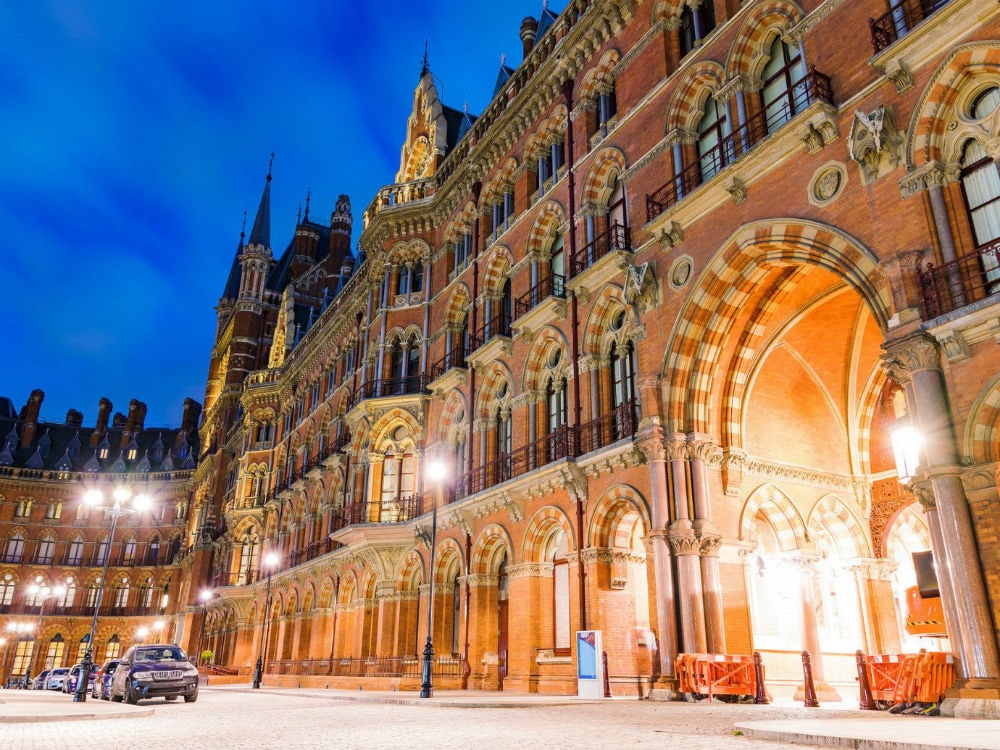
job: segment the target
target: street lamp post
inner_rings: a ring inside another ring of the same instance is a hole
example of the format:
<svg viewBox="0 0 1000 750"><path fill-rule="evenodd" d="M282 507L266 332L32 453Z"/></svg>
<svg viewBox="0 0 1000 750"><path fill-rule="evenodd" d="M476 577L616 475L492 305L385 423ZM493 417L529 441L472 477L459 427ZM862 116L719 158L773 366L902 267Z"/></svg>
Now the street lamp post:
<svg viewBox="0 0 1000 750"><path fill-rule="evenodd" d="M443 462L436 460L429 463L427 470L427 476L434 484L432 503L428 594L427 617L427 634L423 654L422 680L420 698L433 698L433 678L432 674L434 650L433 641L434 575L437 517L437 510L441 497L446 469Z"/></svg>
<svg viewBox="0 0 1000 750"><path fill-rule="evenodd" d="M117 487L113 493L114 505L106 510L112 519L104 556L102 574L98 584L93 616L86 648L82 662L81 673L73 700L75 702L86 702L88 684L93 662L93 646L105 584L108 573L115 530L120 517L129 513L139 512L150 507L151 501L147 495L140 494L132 498L131 490L125 487ZM83 499L89 505L96 507L100 506L104 499L103 494L98 489L87 491ZM133 508L123 507L131 499Z"/></svg>
<svg viewBox="0 0 1000 750"><path fill-rule="evenodd" d="M279 561L278 555L272 552L265 556L263 563L267 571L265 602L263 612L263 618L257 659L256 661L252 689L260 689L263 668L263 656L265 648L265 643L268 639L270 622L269 613L271 597L271 582L272 574Z"/></svg>
<svg viewBox="0 0 1000 750"><path fill-rule="evenodd" d="M51 589L47 584L41 584L35 583L28 587L28 591L39 604L39 613L36 630L36 642L39 646L39 652L42 651L40 640L41 636L43 622L45 602L50 598L63 596L66 592L66 587L60 584ZM37 657L29 660L26 670L25 679L25 687L30 681L31 664ZM41 669L45 668L43 660Z"/></svg>
<svg viewBox="0 0 1000 750"><path fill-rule="evenodd" d="M5 669L7 660L8 642L5 637L0 637L0 645L3 649L2 656L0 659L0 672L2 672L6 675L7 673ZM3 685L6 688L6 680L5 678Z"/></svg>
<svg viewBox="0 0 1000 750"><path fill-rule="evenodd" d="M203 640L205 621L207 614L207 605L214 595L212 591L208 589L203 589L199 594L199 600L201 604L201 617L199 627L199 632L197 644L197 650L196 663L201 664L203 648Z"/></svg>

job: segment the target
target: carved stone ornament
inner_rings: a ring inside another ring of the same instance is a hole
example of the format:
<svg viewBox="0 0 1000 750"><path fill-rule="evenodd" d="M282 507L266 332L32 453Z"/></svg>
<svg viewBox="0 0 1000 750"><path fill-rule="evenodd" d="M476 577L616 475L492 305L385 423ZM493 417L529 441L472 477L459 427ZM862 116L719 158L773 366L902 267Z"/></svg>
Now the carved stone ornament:
<svg viewBox="0 0 1000 750"><path fill-rule="evenodd" d="M671 266L669 274L669 283L671 288L676 291L682 289L690 280L693 274L693 260L689 255L684 255L677 258Z"/></svg>
<svg viewBox="0 0 1000 750"><path fill-rule="evenodd" d="M834 201L842 192L847 180L847 172L841 164L834 162L821 167L815 172L809 187L809 202L818 206L824 206Z"/></svg>
<svg viewBox="0 0 1000 750"><path fill-rule="evenodd" d="M880 177L880 171L887 172L899 166L903 155L903 138L896 126L892 110L884 105L880 105L868 115L857 109L852 123L849 146L851 156L860 166L867 183Z"/></svg>
<svg viewBox="0 0 1000 750"><path fill-rule="evenodd" d="M745 184L738 177L734 177L725 188L728 193L732 196L734 203L739 204L745 201L747 197L747 189Z"/></svg>
<svg viewBox="0 0 1000 750"><path fill-rule="evenodd" d="M676 221L672 221L669 227L663 227L656 231L655 236L660 243L663 250L668 251L679 245L684 240L684 233L682 228Z"/></svg>
<svg viewBox="0 0 1000 750"><path fill-rule="evenodd" d="M653 307L656 301L655 297L656 283L652 266L649 262L636 266L627 265L623 295L627 304L632 306L637 315L641 315Z"/></svg>

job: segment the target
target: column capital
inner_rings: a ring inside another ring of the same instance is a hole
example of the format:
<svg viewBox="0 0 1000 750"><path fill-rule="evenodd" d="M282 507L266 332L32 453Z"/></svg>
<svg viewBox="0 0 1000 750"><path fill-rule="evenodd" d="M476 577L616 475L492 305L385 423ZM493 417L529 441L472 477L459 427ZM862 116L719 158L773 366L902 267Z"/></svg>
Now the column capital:
<svg viewBox="0 0 1000 750"><path fill-rule="evenodd" d="M941 358L939 346L932 338L923 334L918 334L884 345L885 352L882 357L882 365L887 374L901 383L907 382L914 372L925 370L941 370Z"/></svg>

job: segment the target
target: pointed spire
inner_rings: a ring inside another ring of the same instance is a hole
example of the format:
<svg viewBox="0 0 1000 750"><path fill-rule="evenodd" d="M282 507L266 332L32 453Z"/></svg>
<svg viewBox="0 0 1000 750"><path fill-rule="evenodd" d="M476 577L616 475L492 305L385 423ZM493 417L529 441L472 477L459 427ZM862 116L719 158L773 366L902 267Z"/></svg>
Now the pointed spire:
<svg viewBox="0 0 1000 750"><path fill-rule="evenodd" d="M309 211L311 199L311 187L307 188L307 193L305 203L304 220L307 221L309 220Z"/></svg>
<svg viewBox="0 0 1000 750"><path fill-rule="evenodd" d="M428 41L429 40L425 39L425 48L423 56L420 77L422 78L429 72L428 53Z"/></svg>
<svg viewBox="0 0 1000 750"><path fill-rule="evenodd" d="M270 248L270 189L274 156L272 152L264 189L249 239L249 244L255 244Z"/></svg>
<svg viewBox="0 0 1000 750"><path fill-rule="evenodd" d="M242 248L245 239L247 218L247 212L245 209L243 212L243 218L241 231L240 236L240 247Z"/></svg>

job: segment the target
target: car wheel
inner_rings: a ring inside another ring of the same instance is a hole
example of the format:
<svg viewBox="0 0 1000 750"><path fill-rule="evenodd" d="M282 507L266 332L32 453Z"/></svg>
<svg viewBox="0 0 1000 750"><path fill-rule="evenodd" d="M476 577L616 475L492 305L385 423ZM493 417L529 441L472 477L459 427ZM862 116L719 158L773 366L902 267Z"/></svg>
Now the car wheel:
<svg viewBox="0 0 1000 750"><path fill-rule="evenodd" d="M112 702L121 702L125 696L120 696L115 693L113 687L109 693L109 700Z"/></svg>
<svg viewBox="0 0 1000 750"><path fill-rule="evenodd" d="M184 698L185 703L192 703L196 701L198 696L197 692L190 695L185 695Z"/></svg>
<svg viewBox="0 0 1000 750"><path fill-rule="evenodd" d="M131 685L127 685L125 690L124 701L125 702L133 705L138 703L139 697L138 693L135 691Z"/></svg>
<svg viewBox="0 0 1000 750"><path fill-rule="evenodd" d="M167 695L169 696L165 696L165 700L168 701L172 701L176 700L178 696L176 695Z"/></svg>

